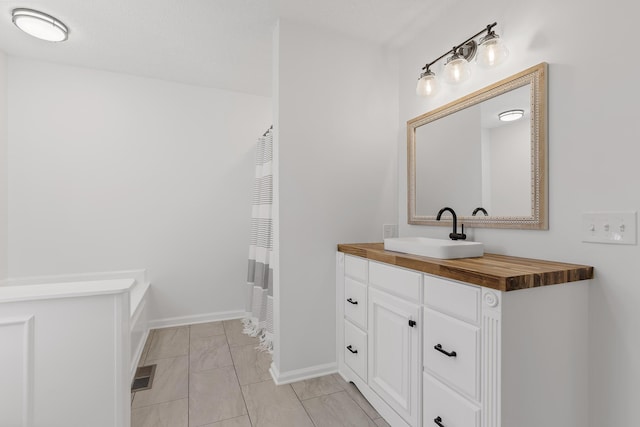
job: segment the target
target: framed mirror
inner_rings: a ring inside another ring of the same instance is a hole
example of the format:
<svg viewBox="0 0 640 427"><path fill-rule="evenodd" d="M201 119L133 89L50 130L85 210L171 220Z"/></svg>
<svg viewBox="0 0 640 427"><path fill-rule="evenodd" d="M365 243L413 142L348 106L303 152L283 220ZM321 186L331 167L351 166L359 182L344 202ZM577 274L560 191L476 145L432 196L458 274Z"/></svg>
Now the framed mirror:
<svg viewBox="0 0 640 427"><path fill-rule="evenodd" d="M408 223L426 225L450 225L450 221L436 221L436 215L441 208L448 206L456 211L459 222L474 227L533 229L548 229L547 194L547 63L542 63L524 71L413 119L407 121L408 177Z"/></svg>

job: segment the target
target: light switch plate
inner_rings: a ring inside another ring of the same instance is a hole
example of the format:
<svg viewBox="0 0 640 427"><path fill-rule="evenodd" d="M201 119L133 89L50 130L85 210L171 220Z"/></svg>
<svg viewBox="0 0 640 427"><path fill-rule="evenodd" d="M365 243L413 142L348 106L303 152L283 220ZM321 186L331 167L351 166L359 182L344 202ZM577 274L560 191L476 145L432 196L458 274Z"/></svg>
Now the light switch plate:
<svg viewBox="0 0 640 427"><path fill-rule="evenodd" d="M612 244L633 245L637 244L637 215L635 211L612 211L608 212L582 212L581 230L583 242Z"/></svg>

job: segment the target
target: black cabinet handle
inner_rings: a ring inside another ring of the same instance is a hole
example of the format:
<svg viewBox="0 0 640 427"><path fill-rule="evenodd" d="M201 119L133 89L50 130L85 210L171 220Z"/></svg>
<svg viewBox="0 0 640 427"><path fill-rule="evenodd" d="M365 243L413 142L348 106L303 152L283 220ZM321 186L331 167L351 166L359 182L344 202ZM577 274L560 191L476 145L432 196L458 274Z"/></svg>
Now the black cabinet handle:
<svg viewBox="0 0 640 427"><path fill-rule="evenodd" d="M408 324L411 327L415 327L416 325L416 321L412 320L410 320L409 319Z"/></svg>
<svg viewBox="0 0 640 427"><path fill-rule="evenodd" d="M351 353L356 354L359 352L357 350L353 350L352 345L350 345L346 347Z"/></svg>
<svg viewBox="0 0 640 427"><path fill-rule="evenodd" d="M434 419L434 423L441 427L445 427L443 423L442 425L442 420L440 416L439 416Z"/></svg>
<svg viewBox="0 0 640 427"><path fill-rule="evenodd" d="M348 298L347 301L348 302L354 305L357 305L358 303L357 301L353 301L352 298Z"/></svg>
<svg viewBox="0 0 640 427"><path fill-rule="evenodd" d="M449 357L456 357L457 355L455 351L448 352L443 349L441 345L442 344L438 344L434 346L434 349L448 356Z"/></svg>

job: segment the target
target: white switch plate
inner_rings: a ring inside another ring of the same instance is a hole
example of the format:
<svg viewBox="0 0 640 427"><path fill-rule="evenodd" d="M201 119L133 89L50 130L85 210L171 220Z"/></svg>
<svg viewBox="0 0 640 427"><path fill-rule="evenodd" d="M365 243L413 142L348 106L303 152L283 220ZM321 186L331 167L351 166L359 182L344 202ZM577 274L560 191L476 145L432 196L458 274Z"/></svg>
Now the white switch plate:
<svg viewBox="0 0 640 427"><path fill-rule="evenodd" d="M637 226L636 211L612 211L610 212L586 212L582 213L582 220L581 229L583 242L612 244L635 245L637 241L636 232Z"/></svg>
<svg viewBox="0 0 640 427"><path fill-rule="evenodd" d="M391 238L398 237L398 225L396 224L384 224L383 227L383 239L386 238Z"/></svg>

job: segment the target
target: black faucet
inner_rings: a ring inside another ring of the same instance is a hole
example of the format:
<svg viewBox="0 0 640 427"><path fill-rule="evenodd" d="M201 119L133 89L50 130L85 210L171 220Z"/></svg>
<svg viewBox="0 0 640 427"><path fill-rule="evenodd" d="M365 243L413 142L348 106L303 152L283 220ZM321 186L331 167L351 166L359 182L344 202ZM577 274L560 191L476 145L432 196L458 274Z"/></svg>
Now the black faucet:
<svg viewBox="0 0 640 427"><path fill-rule="evenodd" d="M453 232L449 234L450 239L455 240L466 240L466 234L464 234L464 224L462 224L462 232L460 233L457 232L457 216L454 210L448 207L444 207L439 211L437 215L436 220L440 221L442 215L445 211L449 211L452 215L453 219Z"/></svg>
<svg viewBox="0 0 640 427"><path fill-rule="evenodd" d="M485 213L483 214L486 216L488 216L488 214L486 210L482 207L478 207L473 211L472 216L474 216L479 212Z"/></svg>

